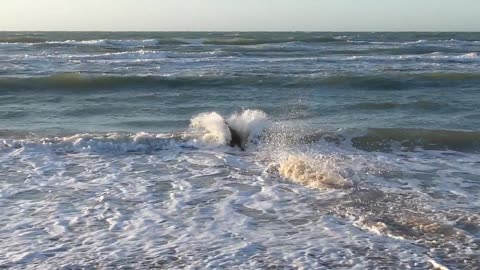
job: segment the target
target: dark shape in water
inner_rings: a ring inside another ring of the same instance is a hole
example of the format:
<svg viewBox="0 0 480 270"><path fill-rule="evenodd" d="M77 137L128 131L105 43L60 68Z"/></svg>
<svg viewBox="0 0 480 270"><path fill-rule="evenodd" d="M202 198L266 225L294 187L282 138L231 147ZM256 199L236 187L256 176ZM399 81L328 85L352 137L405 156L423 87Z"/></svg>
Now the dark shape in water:
<svg viewBox="0 0 480 270"><path fill-rule="evenodd" d="M242 151L245 151L245 143L239 133L234 129L229 126L228 123L226 123L229 129L231 136L231 141L229 142L229 146L232 147L238 146Z"/></svg>

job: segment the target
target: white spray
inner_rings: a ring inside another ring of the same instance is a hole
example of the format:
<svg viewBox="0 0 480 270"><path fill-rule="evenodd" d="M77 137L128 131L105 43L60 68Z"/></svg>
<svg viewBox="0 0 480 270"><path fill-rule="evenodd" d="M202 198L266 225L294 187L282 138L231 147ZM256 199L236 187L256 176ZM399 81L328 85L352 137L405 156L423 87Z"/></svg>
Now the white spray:
<svg viewBox="0 0 480 270"><path fill-rule="evenodd" d="M198 138L204 143L218 145L224 145L228 143L232 140L232 134L230 133L230 129L236 132L239 136L244 146L253 139L261 135L262 133L270 124L267 114L259 110L247 110L235 113L226 119L216 112L202 113L191 119L191 127L193 128L194 136Z"/></svg>
<svg viewBox="0 0 480 270"><path fill-rule="evenodd" d="M225 144L231 140L231 135L229 129L222 116L214 111L209 113L202 113L198 115L191 119L191 126L196 134L201 140L202 142L210 144L221 145Z"/></svg>

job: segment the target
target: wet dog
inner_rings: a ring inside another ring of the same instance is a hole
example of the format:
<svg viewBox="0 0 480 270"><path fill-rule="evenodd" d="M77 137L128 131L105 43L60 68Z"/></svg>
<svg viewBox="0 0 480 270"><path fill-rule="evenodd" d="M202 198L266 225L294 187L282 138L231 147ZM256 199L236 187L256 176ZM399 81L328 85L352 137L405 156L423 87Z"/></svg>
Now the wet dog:
<svg viewBox="0 0 480 270"><path fill-rule="evenodd" d="M245 151L245 147L246 143L245 139L240 136L239 132L238 132L234 129L228 125L228 123L225 124L228 126L231 135L231 139L229 143L227 144L231 147L233 147L237 146L243 151Z"/></svg>

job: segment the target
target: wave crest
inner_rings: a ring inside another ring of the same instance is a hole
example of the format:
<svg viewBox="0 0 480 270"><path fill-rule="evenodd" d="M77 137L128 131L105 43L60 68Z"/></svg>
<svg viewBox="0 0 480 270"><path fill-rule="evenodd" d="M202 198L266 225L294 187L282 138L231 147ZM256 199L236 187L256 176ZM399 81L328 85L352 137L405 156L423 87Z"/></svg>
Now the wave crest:
<svg viewBox="0 0 480 270"><path fill-rule="evenodd" d="M0 88L12 90L17 89L43 89L50 90L82 89L98 91L100 89L117 89L135 87L155 87L162 86L174 88L181 87L198 87L221 88L232 85L269 87L281 85L291 87L321 87L376 90L399 90L417 87L448 87L454 85L475 83L480 82L480 73L426 73L379 75L327 75L323 74L303 76L282 75L270 76L261 80L254 76L229 76L221 73L217 74L201 74L189 76L157 76L149 75L127 76L103 75L90 75L79 73L62 73L43 77L6 77L0 78Z"/></svg>
<svg viewBox="0 0 480 270"><path fill-rule="evenodd" d="M163 150L173 147L181 146L182 137L174 134L154 134L143 132L133 134L114 133L102 134L93 134L87 133L61 137L47 137L39 139L20 139L22 140L8 139L3 141L3 147L16 149L47 148L57 153L75 153L86 152L109 153L149 152Z"/></svg>

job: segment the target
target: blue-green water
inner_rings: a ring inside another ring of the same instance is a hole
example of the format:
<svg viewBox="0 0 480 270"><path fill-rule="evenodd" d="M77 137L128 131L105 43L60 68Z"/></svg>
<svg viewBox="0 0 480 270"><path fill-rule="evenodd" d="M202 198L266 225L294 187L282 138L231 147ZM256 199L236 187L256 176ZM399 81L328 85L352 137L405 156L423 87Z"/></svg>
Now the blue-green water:
<svg viewBox="0 0 480 270"><path fill-rule="evenodd" d="M6 129L29 131L49 130L54 133L92 131L171 131L184 129L192 115L206 111L230 112L245 107L262 109L276 119L287 119L294 115L313 123L316 128L377 127L475 130L479 125L478 99L480 34L472 33L457 34L449 33L255 33L1 33L0 38L0 75L2 123Z"/></svg>
<svg viewBox="0 0 480 270"><path fill-rule="evenodd" d="M437 263L455 269L472 269L479 265L480 217L478 213L480 185L480 33L220 33L208 33L0 32L0 190L0 238L7 240L0 250L0 267L25 268L89 267L116 268L120 266L174 268L354 268L428 268ZM229 134L217 116L245 131L250 141L245 152L225 147ZM303 164L325 177L309 178ZM333 175L344 184L321 182Z"/></svg>

